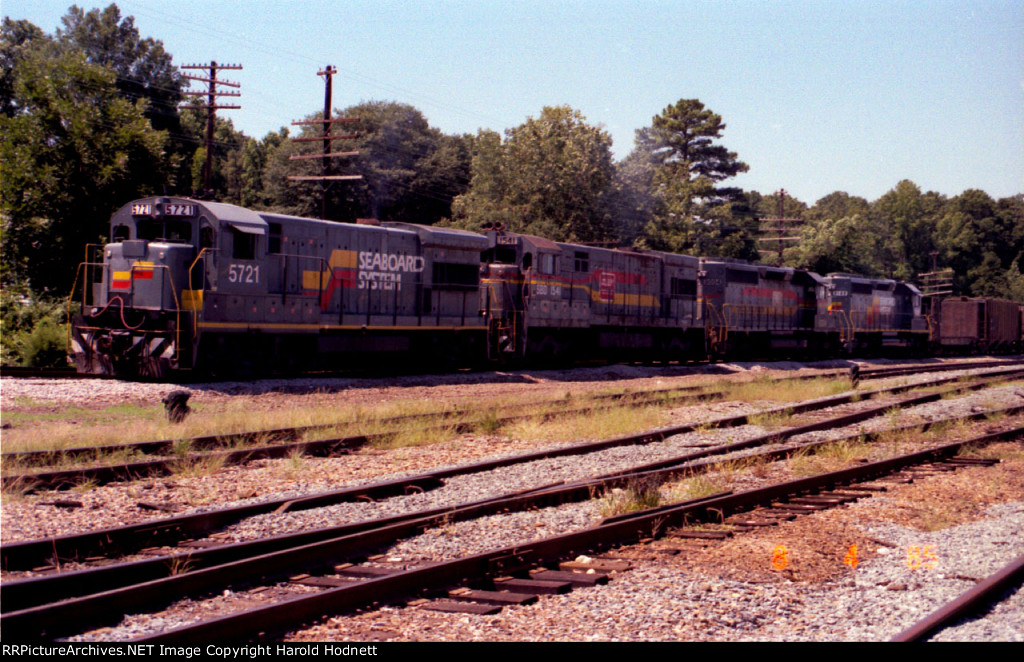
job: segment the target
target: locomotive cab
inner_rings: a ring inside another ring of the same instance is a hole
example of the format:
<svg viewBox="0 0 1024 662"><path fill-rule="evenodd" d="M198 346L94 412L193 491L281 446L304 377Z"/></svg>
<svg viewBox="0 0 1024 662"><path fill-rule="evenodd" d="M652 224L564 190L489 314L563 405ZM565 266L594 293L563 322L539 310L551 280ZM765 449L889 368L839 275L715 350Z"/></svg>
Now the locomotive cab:
<svg viewBox="0 0 1024 662"><path fill-rule="evenodd" d="M201 291L217 278L215 273L208 273L197 257L216 250L218 228L205 212L203 203L187 199L162 197L136 201L118 210L111 219L110 242L102 247L102 255L83 264L78 274L82 280L82 313L72 323L71 353L79 372L160 377L170 370L191 368L193 364L190 317L201 305Z"/></svg>

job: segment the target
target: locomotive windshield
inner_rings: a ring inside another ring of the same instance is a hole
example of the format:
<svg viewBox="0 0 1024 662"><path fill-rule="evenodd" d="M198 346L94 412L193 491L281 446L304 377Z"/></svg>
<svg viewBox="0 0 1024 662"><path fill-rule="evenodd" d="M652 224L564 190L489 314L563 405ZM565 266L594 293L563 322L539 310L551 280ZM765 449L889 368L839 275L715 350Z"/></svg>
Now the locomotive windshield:
<svg viewBox="0 0 1024 662"><path fill-rule="evenodd" d="M186 220L174 219L140 219L137 221L136 238L154 241L164 241L174 243L192 243L192 223Z"/></svg>

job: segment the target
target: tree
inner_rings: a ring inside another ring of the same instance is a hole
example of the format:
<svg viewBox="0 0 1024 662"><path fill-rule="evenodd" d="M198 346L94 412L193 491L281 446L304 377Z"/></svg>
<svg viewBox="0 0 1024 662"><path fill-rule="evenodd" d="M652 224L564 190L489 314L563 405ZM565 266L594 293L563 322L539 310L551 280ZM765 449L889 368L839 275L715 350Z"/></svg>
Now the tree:
<svg viewBox="0 0 1024 662"><path fill-rule="evenodd" d="M358 152L358 156L334 164L334 174L362 175L362 180L340 182L329 186L328 217L339 220L354 220L358 217L371 217L386 220L432 224L450 215L453 197L467 190L471 155L462 138L445 134L430 126L420 111L412 106L393 102L370 101L335 112L335 116L356 117L360 121L351 127L358 135L357 139L335 144L339 150ZM285 139L268 154L263 180L268 188L269 202L274 208L294 214L320 216L320 182L289 182L288 175L318 175L320 166L317 160L288 161L291 155L311 151ZM321 128L304 126L299 135L306 137L318 136ZM321 112L306 119L322 119Z"/></svg>
<svg viewBox="0 0 1024 662"><path fill-rule="evenodd" d="M872 217L881 241L878 247L884 266L885 275L902 280L912 279L916 274L931 271L931 254L935 247L933 238L938 215L944 203L944 199L936 193L923 194L912 181L904 180L872 204Z"/></svg>
<svg viewBox="0 0 1024 662"><path fill-rule="evenodd" d="M878 237L872 230L870 222L866 216L851 210L850 214L837 217L829 216L809 222L802 228L800 242L795 250L791 264L822 274L841 272L875 276L880 275L882 268L877 249Z"/></svg>
<svg viewBox="0 0 1024 662"><path fill-rule="evenodd" d="M871 205L866 199L837 191L822 198L801 214L804 224L800 230L801 238L787 264L821 273L842 272L876 276L883 274L882 264L877 246L880 239L871 219Z"/></svg>
<svg viewBox="0 0 1024 662"><path fill-rule="evenodd" d="M871 207L867 200L861 197L853 196L841 191L837 191L827 195L820 199L811 207L806 210L802 217L809 224L819 223L828 220L836 220L841 218L859 215L865 218L869 215Z"/></svg>
<svg viewBox="0 0 1024 662"><path fill-rule="evenodd" d="M39 44L47 40L42 30L28 21L14 21L5 17L0 32L0 113L6 116L12 116L18 111L14 95L16 70L28 53Z"/></svg>
<svg viewBox="0 0 1024 662"><path fill-rule="evenodd" d="M3 217L2 246L6 280L30 280L33 287L66 291L73 279L75 266L83 260L85 244L102 241L111 212L126 201L156 190L168 180L171 165L164 155L165 133L153 130L144 114L148 104L143 98L131 104L115 89L116 73L88 62L83 53L65 49L53 40L37 35L24 44L11 72L11 93L4 105L12 111L0 117L0 212ZM8 48L11 33L25 34L22 26L15 27L4 21L3 48Z"/></svg>
<svg viewBox="0 0 1024 662"><path fill-rule="evenodd" d="M615 234L622 245L631 245L637 248L648 248L644 237L645 228L652 219L657 207L657 200L653 193L653 184L656 162L652 155L645 151L634 149L628 156L615 165L613 180L613 194L612 203L613 225Z"/></svg>
<svg viewBox="0 0 1024 662"><path fill-rule="evenodd" d="M133 103L141 99L147 100L146 115L156 129L178 131L178 111L184 79L173 64L171 56L164 51L162 42L149 38L143 39L134 24L134 18L129 16L122 19L117 4L111 4L105 10L93 9L87 12L77 6L72 6L62 20L64 28L56 31L57 40L71 50L77 50L84 54L87 62L112 70L117 75L116 86L122 97Z"/></svg>
<svg viewBox="0 0 1024 662"><path fill-rule="evenodd" d="M588 125L580 112L568 106L544 107L539 116L507 131L503 144L495 132L481 132L473 141L472 181L468 192L456 199L453 208L455 225L470 229L478 229L482 223L499 221L515 231L540 235L556 241L594 242L608 240L612 235L611 218L612 164L610 135L599 128Z"/></svg>
<svg viewBox="0 0 1024 662"><path fill-rule="evenodd" d="M996 201L980 190L968 190L948 202L936 228L935 241L944 263L954 269L954 291L958 294L977 296L1006 296L1019 272L1021 256L1024 251L1024 197L1017 196Z"/></svg>
<svg viewBox="0 0 1024 662"><path fill-rule="evenodd" d="M969 191L951 200L949 206L937 225L936 241L942 252L943 261L954 269L954 292L958 294L970 294L972 290L968 270L983 263L985 253L979 225L990 225L995 204L982 191Z"/></svg>
<svg viewBox="0 0 1024 662"><path fill-rule="evenodd" d="M721 117L707 109L697 99L682 99L653 118L651 126L637 131L635 150L644 154L654 165L651 187L657 203L645 230L646 240L653 247L675 251L720 252L715 249L727 248L729 253L752 251L752 225L734 206L745 204L740 189L720 186L723 181L750 168L738 159L737 154L714 142L721 137L726 126Z"/></svg>

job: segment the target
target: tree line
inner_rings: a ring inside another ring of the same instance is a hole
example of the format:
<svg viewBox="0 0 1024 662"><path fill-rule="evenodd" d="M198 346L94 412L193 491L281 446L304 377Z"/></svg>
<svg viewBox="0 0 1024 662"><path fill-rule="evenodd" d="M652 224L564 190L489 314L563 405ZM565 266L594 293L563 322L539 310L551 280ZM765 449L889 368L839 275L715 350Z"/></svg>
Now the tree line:
<svg viewBox="0 0 1024 662"><path fill-rule="evenodd" d="M612 155L610 135L570 106L550 106L503 133L483 128L474 135L448 135L436 128L412 105L389 101L368 101L335 111L337 116L358 117L358 137L343 146L360 154L335 165L339 173L363 175L361 180L335 183L327 190L327 218L345 223L363 217L473 229L487 222L556 240L758 260L759 218L777 215L779 197L730 186L730 179L750 168L722 143L727 124L697 99L680 99L652 117L651 125L638 130L632 151L618 162ZM103 243L111 213L130 199L153 194L189 195L202 187L205 113L180 109L186 82L159 40L141 36L133 21L112 6L87 11L72 6L53 35L26 21L4 20L0 34L0 280L6 292L31 299L43 291L54 296L67 294L87 243ZM903 180L874 202L838 190L811 204L787 197L784 214L801 219L800 241L784 255L785 264L824 273L840 271L910 280L934 268L953 268L955 294L1024 298L1024 194L997 200L976 189L950 198ZM318 127L282 128L257 140L235 129L230 119L216 118L212 186L220 201L303 216L320 216L320 183L288 181L287 176L319 173L317 160L290 160L290 156L311 148L289 138L317 135Z"/></svg>

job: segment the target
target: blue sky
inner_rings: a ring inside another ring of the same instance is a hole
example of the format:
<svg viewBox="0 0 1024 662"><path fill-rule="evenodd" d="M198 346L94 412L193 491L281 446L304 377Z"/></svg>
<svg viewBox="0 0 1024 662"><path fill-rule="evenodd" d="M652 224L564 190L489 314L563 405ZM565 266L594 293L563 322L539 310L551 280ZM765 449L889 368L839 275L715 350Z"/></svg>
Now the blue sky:
<svg viewBox="0 0 1024 662"><path fill-rule="evenodd" d="M875 200L903 179L950 196L978 187L996 198L1024 192L1024 3L1019 0L816 1L694 0L526 0L515 2L492 0L237 0L121 0L122 15L134 15L141 35L160 39L178 64L214 61L243 63L243 71L225 72L224 77L242 83L241 110L221 111L240 129L257 138L323 107L323 84L315 72L328 63L336 66L334 105L339 108L366 100L393 100L417 106L434 126L449 134L515 127L547 105L568 104L611 134L617 159L633 148L634 132L680 98L698 98L728 125L721 142L748 164L751 171L732 180L735 185L769 194L782 187L808 204L837 189ZM3 15L31 21L51 34L70 5L70 0L2 0ZM108 4L77 0L86 9Z"/></svg>

